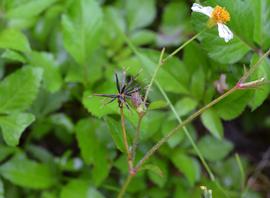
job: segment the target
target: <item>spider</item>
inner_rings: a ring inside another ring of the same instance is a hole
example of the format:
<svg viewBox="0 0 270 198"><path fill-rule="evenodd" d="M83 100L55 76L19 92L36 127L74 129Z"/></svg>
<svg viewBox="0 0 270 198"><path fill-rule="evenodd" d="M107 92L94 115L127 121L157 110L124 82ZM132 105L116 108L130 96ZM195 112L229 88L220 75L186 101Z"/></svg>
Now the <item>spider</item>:
<svg viewBox="0 0 270 198"><path fill-rule="evenodd" d="M124 104L130 111L130 108L128 104L126 99L131 99L133 94L137 92L139 92L140 88L138 87L131 87L132 84L137 76L134 78L130 77L132 78L127 82L126 81L126 73L124 70L122 73L122 80L120 84L119 81L117 73L115 73L116 88L117 88L118 93L116 94L93 94L96 96L106 97L111 99L107 104L111 103L112 102L117 99L119 108L123 108Z"/></svg>

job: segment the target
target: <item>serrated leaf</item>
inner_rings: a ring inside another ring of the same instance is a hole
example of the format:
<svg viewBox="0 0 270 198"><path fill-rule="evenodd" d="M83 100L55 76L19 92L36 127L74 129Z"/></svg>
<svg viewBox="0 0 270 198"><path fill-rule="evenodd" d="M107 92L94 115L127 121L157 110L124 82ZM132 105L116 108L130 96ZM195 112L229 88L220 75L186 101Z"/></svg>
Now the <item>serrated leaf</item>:
<svg viewBox="0 0 270 198"><path fill-rule="evenodd" d="M175 108L177 112L180 117L183 116L187 115L189 113L195 109L198 104L199 103L195 100L189 97L184 97L175 104Z"/></svg>
<svg viewBox="0 0 270 198"><path fill-rule="evenodd" d="M208 55L213 59L218 62L226 64L229 63L234 63L240 60L250 49L250 47L244 42L237 37L236 36L231 40L227 43L221 38L218 36L218 32L216 26L214 28L208 29L204 32L201 34L200 38L202 41L203 48L207 51ZM202 16L203 15L197 13L193 13L192 16L193 23L198 32L199 32L206 28L207 18L208 17Z"/></svg>
<svg viewBox="0 0 270 198"><path fill-rule="evenodd" d="M252 1L251 4L253 12L254 18L255 18L254 23L255 28L254 29L254 40L261 45L266 49L269 48L270 42L270 26L269 22L270 18L270 11L268 8L268 7L270 4L270 0L261 0L257 1Z"/></svg>
<svg viewBox="0 0 270 198"><path fill-rule="evenodd" d="M16 51L7 49L1 56L2 57L9 60L16 62L26 63L24 62L26 62L26 58L24 56L17 52Z"/></svg>
<svg viewBox="0 0 270 198"><path fill-rule="evenodd" d="M44 189L48 188L52 186L56 183L57 179L57 175L50 169L49 165L38 163L34 161L27 159L23 156L16 156L12 158L12 159L0 166L0 173L4 178L8 180L12 183L23 187L35 189Z"/></svg>
<svg viewBox="0 0 270 198"><path fill-rule="evenodd" d="M0 198L4 198L4 192L5 194L4 190L4 186L2 181L0 178Z"/></svg>
<svg viewBox="0 0 270 198"><path fill-rule="evenodd" d="M250 90L239 90L241 91L237 91L228 96L215 105L214 108L217 113L222 119L227 120L231 120L235 118L241 114L243 112L249 101L251 96L251 94Z"/></svg>
<svg viewBox="0 0 270 198"><path fill-rule="evenodd" d="M198 147L203 156L208 160L213 161L217 161L221 160L229 154L233 148L233 144L225 139L221 140L220 140L208 135L206 135L200 139L198 143Z"/></svg>
<svg viewBox="0 0 270 198"><path fill-rule="evenodd" d="M83 99L82 101L85 108L93 115L99 118L105 115L112 114L116 114L119 112L118 107L118 106L115 101L114 103L106 104L106 101L104 98L96 96L95 96L88 91L85 91L83 95ZM109 100L111 99L107 100L107 101L111 101ZM104 105L105 104L107 105Z"/></svg>
<svg viewBox="0 0 270 198"><path fill-rule="evenodd" d="M54 92L59 90L62 84L62 78L60 73L59 68L54 58L51 54L44 52L32 52L30 56L30 64L35 67L39 67L43 69L44 83L45 88L51 92Z"/></svg>
<svg viewBox="0 0 270 198"><path fill-rule="evenodd" d="M193 158L188 156L182 152L178 152L177 150L171 157L171 159L173 163L178 169L178 170L182 172L188 180L191 185L194 185L196 181L200 178L200 168L199 164L197 160Z"/></svg>
<svg viewBox="0 0 270 198"><path fill-rule="evenodd" d="M148 108L149 110L153 110L158 109L165 108L167 105L166 101L162 100L157 100L159 101L155 101L151 102Z"/></svg>
<svg viewBox="0 0 270 198"><path fill-rule="evenodd" d="M28 127L35 119L34 115L29 113L12 113L12 114L4 116L0 116L0 124L2 131L3 137L6 143L11 146L16 146L19 142L21 135L27 126Z"/></svg>
<svg viewBox="0 0 270 198"><path fill-rule="evenodd" d="M255 88L254 92L249 104L252 110L253 111L263 104L263 102L267 99L270 92L270 88L268 83L266 83ZM265 59L260 65L257 69L251 76L250 80L257 80L263 77L268 81L270 78L270 63L268 59ZM251 62L251 65L258 61L259 57L256 55L254 55Z"/></svg>
<svg viewBox="0 0 270 198"><path fill-rule="evenodd" d="M223 126L221 120L215 111L216 110L210 109L209 109L204 112L203 112L201 116L202 122L204 125L210 132L213 136L219 139L222 139L223 137Z"/></svg>
<svg viewBox="0 0 270 198"><path fill-rule="evenodd" d="M0 84L0 112L3 113L8 113L22 111L26 109L31 105L37 94L42 76L42 70L37 68L36 68L25 67L19 70L18 70L5 78Z"/></svg>
<svg viewBox="0 0 270 198"><path fill-rule="evenodd" d="M130 31L147 26L147 25L151 24L154 19L156 14L155 5L155 0L146 0L148 1L142 0L138 0L134 1L126 1L127 13L127 18L129 29Z"/></svg>
<svg viewBox="0 0 270 198"><path fill-rule="evenodd" d="M86 164L93 164L94 166L92 174L92 179L96 186L100 185L103 180L107 177L110 169L109 164L107 160L106 150L99 139L96 133L97 128L101 125L100 124L98 120L90 119L82 119L77 123L75 128L76 134L76 138L78 142L81 153L82 156Z"/></svg>
<svg viewBox="0 0 270 198"><path fill-rule="evenodd" d="M101 28L103 15L101 9L96 0L78 0L73 2L70 8L69 12L62 17L62 29L63 33L64 45L66 49L75 60L81 65L87 64L87 58L91 57L93 52L99 45L100 32Z"/></svg>
<svg viewBox="0 0 270 198"><path fill-rule="evenodd" d="M60 194L60 198L73 198L77 197L84 198L104 198L104 196L92 186L86 181L82 180L71 180L68 184L63 187Z"/></svg>
<svg viewBox="0 0 270 198"><path fill-rule="evenodd" d="M23 52L27 52L31 51L30 45L25 35L18 30L12 29L6 29L1 32L0 33L0 48L16 50Z"/></svg>
<svg viewBox="0 0 270 198"><path fill-rule="evenodd" d="M198 100L200 100L202 98L205 88L205 75L202 67L200 65L198 69L197 67L197 69L193 74L191 80L191 92L194 97Z"/></svg>
<svg viewBox="0 0 270 198"><path fill-rule="evenodd" d="M16 4L12 7L7 10L6 17L9 18L20 18L18 19L26 18L30 18L38 15L39 14L51 5L57 1L58 0L37 0L39 1L33 0L27 0L22 3L18 3Z"/></svg>
<svg viewBox="0 0 270 198"><path fill-rule="evenodd" d="M110 133L117 148L122 152L126 152L125 149L125 148L122 136L121 127L119 123L109 117L108 116L105 120L109 128L110 132Z"/></svg>
<svg viewBox="0 0 270 198"><path fill-rule="evenodd" d="M163 177L163 173L159 167L155 165L151 164L147 164L143 166L143 168L142 166L140 170L148 170L160 176L161 177Z"/></svg>

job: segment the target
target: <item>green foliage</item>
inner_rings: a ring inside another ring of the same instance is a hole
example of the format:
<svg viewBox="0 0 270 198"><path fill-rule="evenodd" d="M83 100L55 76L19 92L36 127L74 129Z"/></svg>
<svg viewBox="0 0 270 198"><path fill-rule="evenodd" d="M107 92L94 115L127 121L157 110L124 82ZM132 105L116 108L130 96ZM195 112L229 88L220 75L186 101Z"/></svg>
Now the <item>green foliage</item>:
<svg viewBox="0 0 270 198"><path fill-rule="evenodd" d="M255 64L270 47L270 0L198 0L203 6L213 6L220 5L228 10L231 17L226 24L234 34L234 38L227 43L218 36L218 30L216 26L208 28L209 18L201 13L191 12L191 5L196 1L128 0L115 0L111 1L91 0L1 0L0 6L0 198L34 197L49 198L93 198L116 197L128 174L127 152L124 144L120 111L117 101L107 104L112 98L100 98L94 94L117 94L114 74L126 70L128 80L136 76L135 83L130 87L141 87L140 93L143 98L158 64L162 48L166 47L163 59L199 32L199 36L170 58L161 64L150 91L140 129L140 136L134 161L134 167L149 150L161 139L169 134L181 121L196 115L197 120L193 120L180 129L161 146L135 174L128 186L125 197L186 197L195 198L203 196L200 186L204 186L213 192L213 197L264 197L265 194L249 189L244 189L247 177L252 175L254 160L260 158L253 153L264 153L261 149L269 146L269 140L259 135L269 130L269 88L270 70L269 58L265 59L245 82L266 78L261 84L250 89L239 89L199 114L193 114L235 85L251 66ZM138 108L127 98L131 111L124 107L125 126L127 131L127 141L131 150L138 123ZM239 153L243 167L232 157L235 152ZM242 140L255 144L247 147ZM222 74L226 76L224 83L221 78Z"/></svg>

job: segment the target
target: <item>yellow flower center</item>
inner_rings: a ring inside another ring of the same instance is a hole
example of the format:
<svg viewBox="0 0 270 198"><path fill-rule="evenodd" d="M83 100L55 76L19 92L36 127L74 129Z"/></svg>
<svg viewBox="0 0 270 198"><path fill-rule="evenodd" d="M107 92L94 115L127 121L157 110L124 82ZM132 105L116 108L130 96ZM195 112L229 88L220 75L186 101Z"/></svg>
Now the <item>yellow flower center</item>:
<svg viewBox="0 0 270 198"><path fill-rule="evenodd" d="M230 21L230 15L228 11L224 8L223 8L220 6L216 6L213 11L212 14L211 19L216 23L221 23L225 24L226 22Z"/></svg>

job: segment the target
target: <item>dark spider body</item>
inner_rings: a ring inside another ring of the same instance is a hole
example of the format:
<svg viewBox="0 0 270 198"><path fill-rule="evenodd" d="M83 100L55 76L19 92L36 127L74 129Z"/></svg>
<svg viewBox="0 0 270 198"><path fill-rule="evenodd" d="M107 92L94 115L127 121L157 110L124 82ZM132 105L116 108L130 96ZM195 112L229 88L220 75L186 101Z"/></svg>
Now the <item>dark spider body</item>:
<svg viewBox="0 0 270 198"><path fill-rule="evenodd" d="M140 88L136 87L137 88L131 87L131 86L134 81L134 78L131 78L127 83L126 80L126 73L124 70L122 74L122 80L120 85L119 80L117 74L115 73L116 86L118 93L116 94L93 94L96 96L106 97L111 99L107 104L111 103L112 102L117 99L118 100L118 104L120 108L123 108L124 103L128 109L130 109L128 103L127 104L127 99L131 99L133 93L139 92Z"/></svg>

